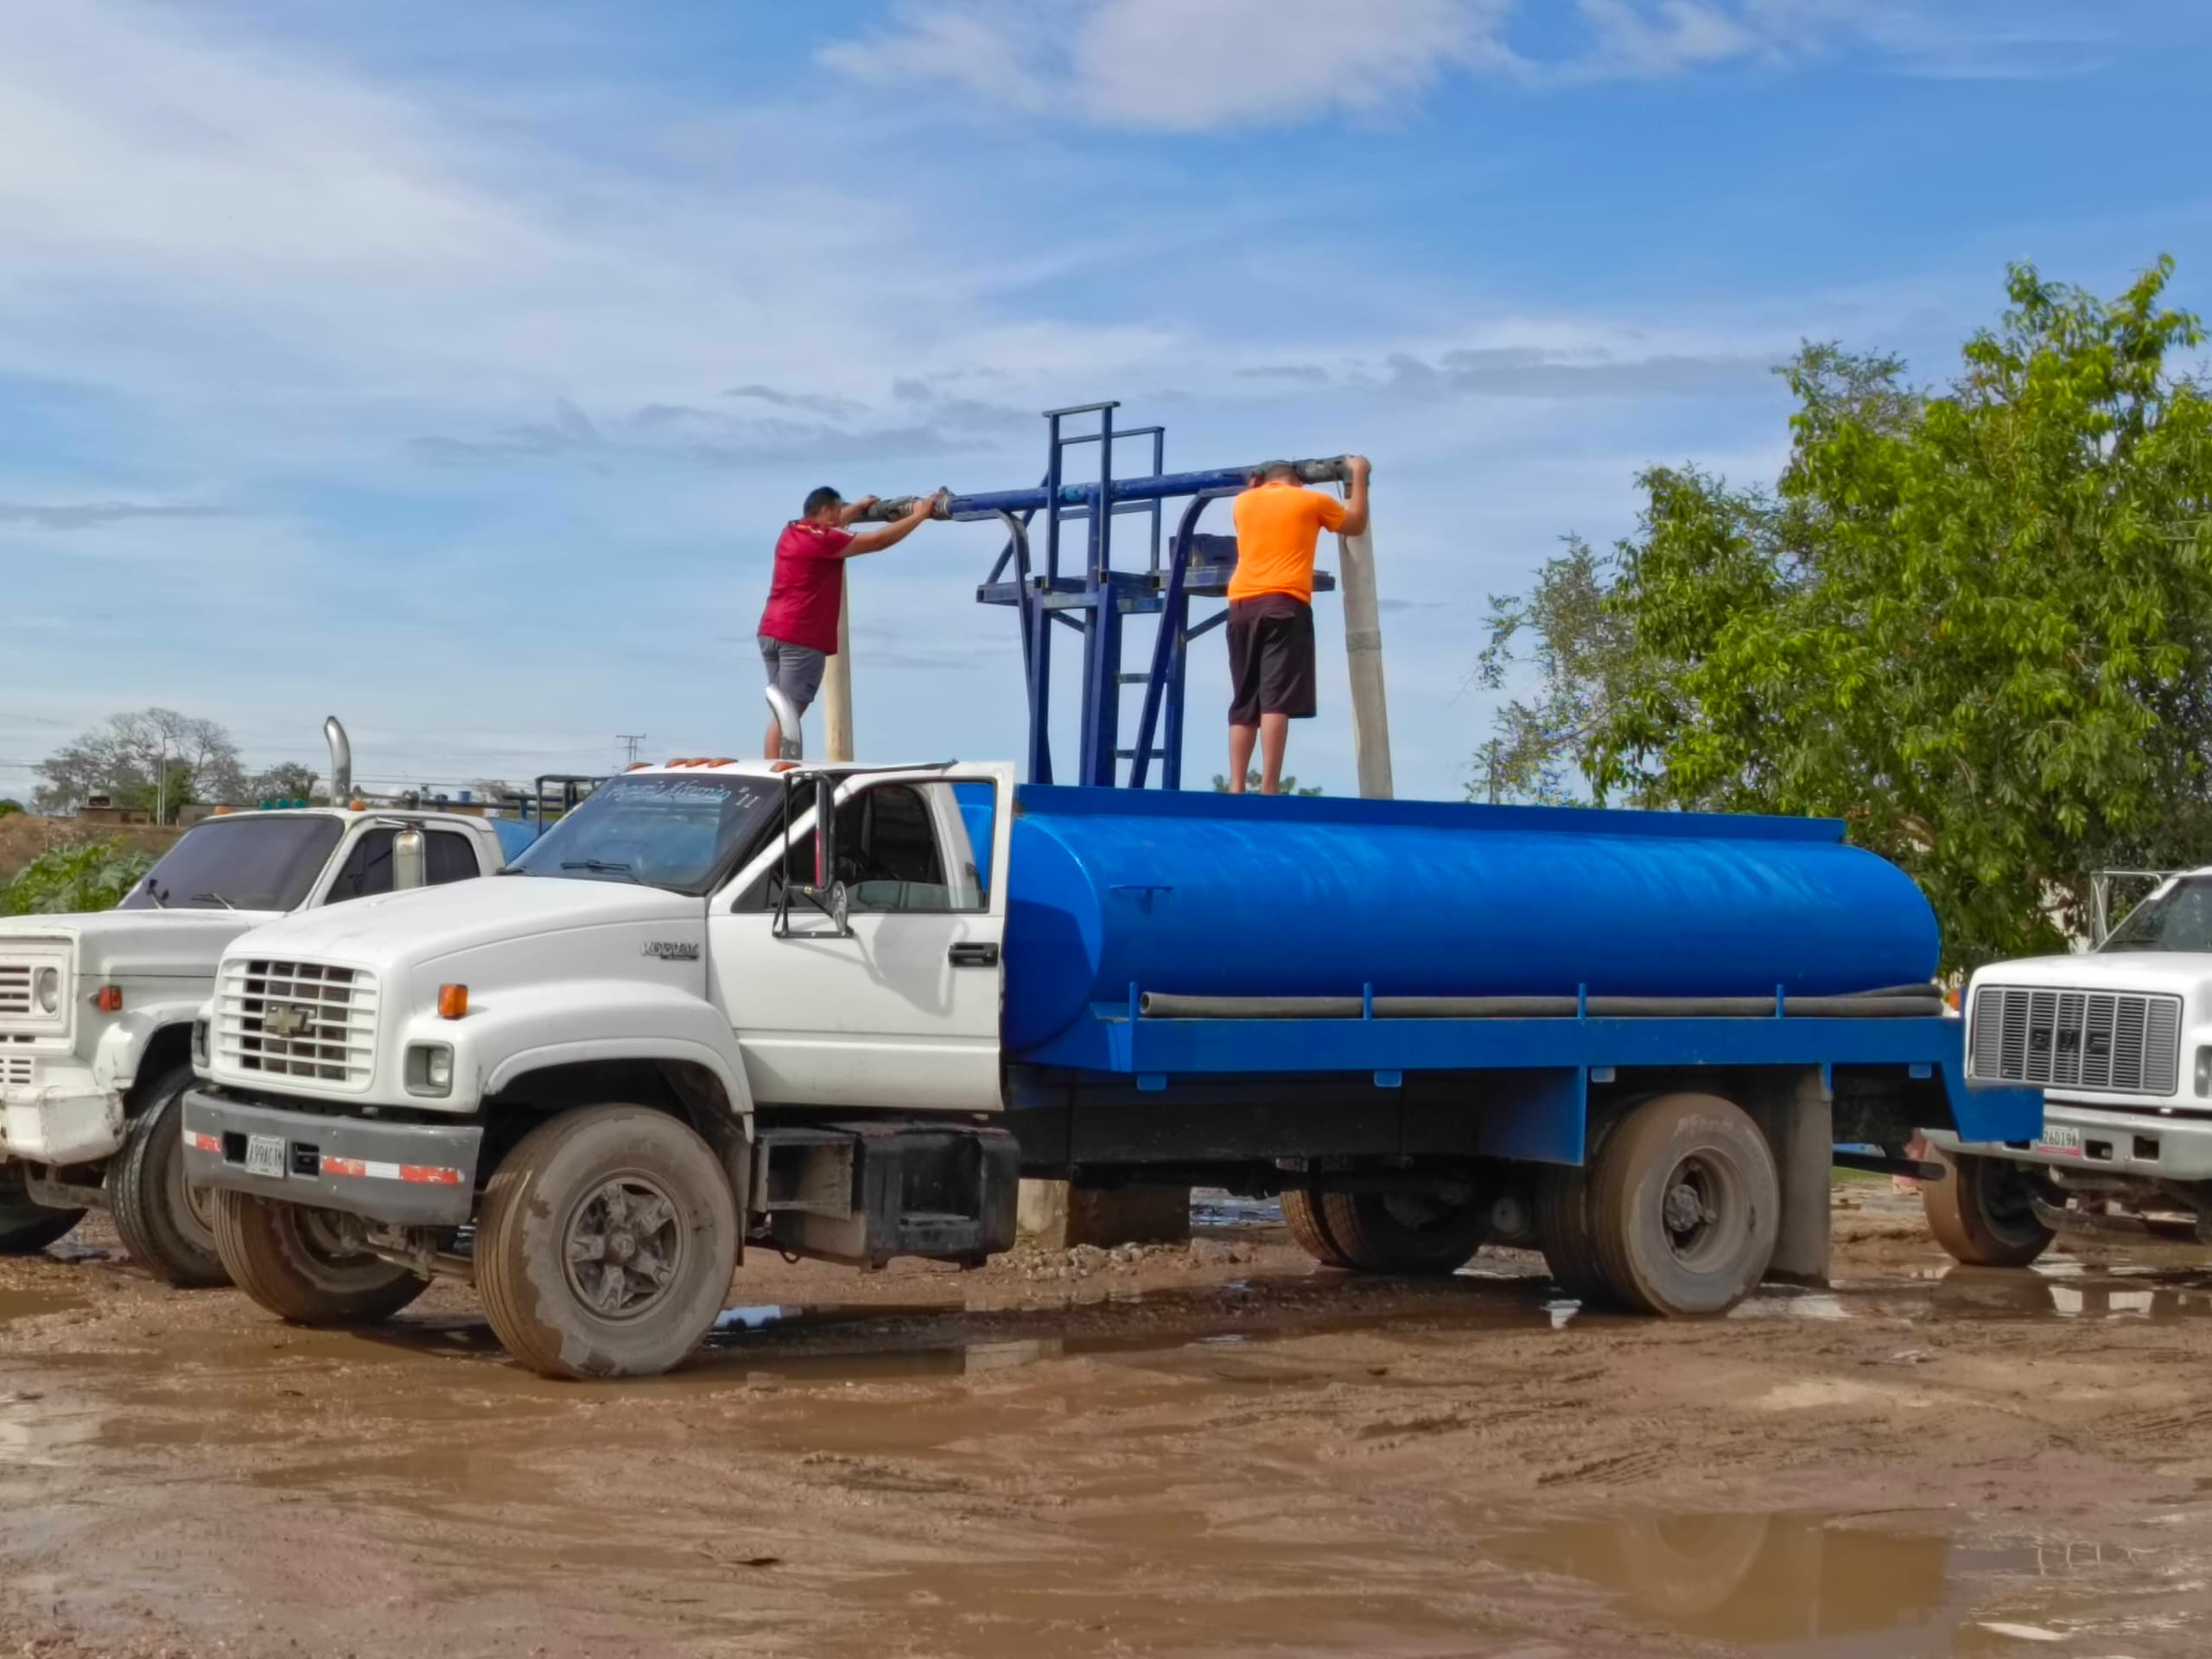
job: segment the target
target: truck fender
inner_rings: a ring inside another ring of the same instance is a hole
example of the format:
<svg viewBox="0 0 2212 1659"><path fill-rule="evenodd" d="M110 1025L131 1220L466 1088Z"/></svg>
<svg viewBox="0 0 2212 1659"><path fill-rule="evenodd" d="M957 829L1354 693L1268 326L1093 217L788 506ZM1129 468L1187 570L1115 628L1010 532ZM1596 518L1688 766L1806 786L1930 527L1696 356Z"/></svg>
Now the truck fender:
<svg viewBox="0 0 2212 1659"><path fill-rule="evenodd" d="M137 1081L139 1067L155 1037L168 1027L190 1025L205 999L196 996L130 1007L113 1020L99 1035L91 1064L95 1082L118 1099L127 1095Z"/></svg>
<svg viewBox="0 0 2212 1659"><path fill-rule="evenodd" d="M579 982L530 998L527 1005L505 1014L494 1005L470 1013L461 1023L468 1050L483 1070L481 1094L494 1095L529 1071L577 1062L628 1059L669 1060L700 1065L718 1079L740 1124L749 1124L753 1103L728 1018L700 997L671 988L620 982ZM579 1039L570 1033L595 1027L620 1033Z"/></svg>

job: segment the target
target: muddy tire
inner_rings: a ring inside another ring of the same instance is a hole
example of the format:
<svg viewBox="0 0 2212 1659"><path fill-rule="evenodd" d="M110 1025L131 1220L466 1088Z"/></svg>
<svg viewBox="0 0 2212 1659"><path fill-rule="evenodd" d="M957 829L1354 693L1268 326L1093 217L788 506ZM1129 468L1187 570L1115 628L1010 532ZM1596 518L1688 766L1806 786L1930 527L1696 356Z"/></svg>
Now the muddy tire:
<svg viewBox="0 0 2212 1659"><path fill-rule="evenodd" d="M1538 1243L1554 1282L1564 1294L1586 1305L1594 1306L1611 1301L1610 1289L1598 1264L1589 1231L1587 1211L1588 1172L1581 1166L1546 1166L1538 1177L1534 1202L1534 1218Z"/></svg>
<svg viewBox="0 0 2212 1659"><path fill-rule="evenodd" d="M333 1212L269 1200L254 1195L221 1189L215 1193L214 1236L218 1256L232 1280L257 1304L290 1323L312 1326L340 1326L378 1323L412 1302L428 1287L428 1280L368 1255L346 1249Z"/></svg>
<svg viewBox="0 0 2212 1659"><path fill-rule="evenodd" d="M531 1131L501 1162L487 1186L475 1245L476 1279L490 1324L516 1360L542 1375L561 1379L658 1375L677 1364L698 1345L725 1305L735 1261L740 1230L735 1203L720 1160L694 1129L665 1113L632 1105L606 1105L566 1114Z"/></svg>
<svg viewBox="0 0 2212 1659"><path fill-rule="evenodd" d="M52 1209L32 1203L28 1197L25 1173L20 1166L0 1161L0 1255L34 1255L72 1231L85 1213L81 1209Z"/></svg>
<svg viewBox="0 0 2212 1659"><path fill-rule="evenodd" d="M1330 1235L1322 1215L1320 1198L1303 1188L1283 1191L1280 1201L1286 1225L1294 1242L1320 1265L1349 1271L1355 1263Z"/></svg>
<svg viewBox="0 0 2212 1659"><path fill-rule="evenodd" d="M130 1256L156 1277L179 1288L226 1286L231 1281L216 1250L214 1234L215 1192L206 1188L195 1192L185 1183L181 1123L182 1094L194 1080L190 1066L177 1066L156 1080L106 1176L105 1189L117 1230Z"/></svg>
<svg viewBox="0 0 2212 1659"><path fill-rule="evenodd" d="M1779 1230L1780 1185L1770 1148L1755 1122L1740 1108L1718 1096L1682 1092L1649 1100L1632 1109L1607 1136L1590 1172L1586 1216L1596 1264L1615 1299L1632 1311L1668 1317L1713 1315L1734 1306L1761 1281L1771 1259Z"/></svg>
<svg viewBox="0 0 2212 1659"><path fill-rule="evenodd" d="M1936 1243L1956 1261L1971 1267L2024 1268L2042 1255L2056 1233L2037 1218L2029 1203L2035 1191L2034 1179L2005 1160L1930 1149L1930 1158L1948 1166L1947 1179L1919 1185L1923 1213Z"/></svg>
<svg viewBox="0 0 2212 1659"><path fill-rule="evenodd" d="M1405 1275L1452 1274L1470 1260L1487 1237L1491 1198L1478 1192L1453 1202L1414 1193L1331 1193L1321 1197L1320 1215L1327 1234L1357 1271Z"/></svg>

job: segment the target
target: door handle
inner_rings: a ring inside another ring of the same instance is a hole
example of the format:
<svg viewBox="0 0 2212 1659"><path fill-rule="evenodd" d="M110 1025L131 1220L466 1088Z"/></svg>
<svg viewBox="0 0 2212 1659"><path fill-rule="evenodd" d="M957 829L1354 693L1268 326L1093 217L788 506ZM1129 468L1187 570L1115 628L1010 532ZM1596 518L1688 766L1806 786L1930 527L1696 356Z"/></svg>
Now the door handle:
<svg viewBox="0 0 2212 1659"><path fill-rule="evenodd" d="M1000 960L1000 946L995 942L968 942L953 944L949 950L949 961L952 966L995 967Z"/></svg>

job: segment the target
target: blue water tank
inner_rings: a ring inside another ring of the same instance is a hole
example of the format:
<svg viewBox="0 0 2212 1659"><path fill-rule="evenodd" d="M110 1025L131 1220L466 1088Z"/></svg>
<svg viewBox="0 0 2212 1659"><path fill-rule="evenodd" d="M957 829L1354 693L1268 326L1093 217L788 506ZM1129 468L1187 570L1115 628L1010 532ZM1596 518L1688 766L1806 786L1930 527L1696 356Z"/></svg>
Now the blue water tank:
<svg viewBox="0 0 2212 1659"><path fill-rule="evenodd" d="M1026 786L1018 791L1009 882L1004 1039L1014 1056L1042 1049L1093 1002L1126 1005L1131 984L1155 992L1228 995L1836 995L1929 981L1938 965L1939 934L1933 912L1910 878L1880 857L1843 843L1841 824L1821 820Z"/></svg>

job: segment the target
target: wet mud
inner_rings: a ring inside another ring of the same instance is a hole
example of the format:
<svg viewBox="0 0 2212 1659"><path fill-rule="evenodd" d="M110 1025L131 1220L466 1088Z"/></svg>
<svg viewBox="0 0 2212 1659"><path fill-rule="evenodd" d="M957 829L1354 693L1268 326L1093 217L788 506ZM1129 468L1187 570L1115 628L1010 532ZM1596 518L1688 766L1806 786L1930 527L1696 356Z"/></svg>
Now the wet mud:
<svg viewBox="0 0 2212 1659"><path fill-rule="evenodd" d="M1833 1288L1765 1291L1726 1320L1665 1325L1585 1311L1556 1294L1534 1256L1498 1253L1444 1282L1366 1281L1312 1268L1264 1209L1217 1205L1190 1249L1008 1258L976 1274L909 1264L877 1275L751 1261L714 1339L683 1371L639 1384L556 1385L507 1363L465 1289L442 1286L391 1325L361 1335L289 1330L231 1293L174 1293L144 1278L97 1230L67 1253L0 1263L0 1655L978 1655L1777 1656L2181 1655L2212 1648L2212 1259L2163 1244L2069 1252L2028 1273L1948 1271L1891 1194L1850 1190Z"/></svg>

